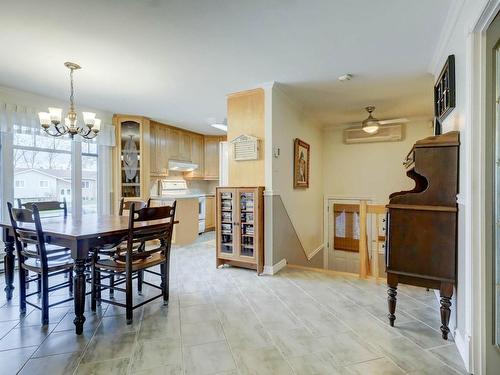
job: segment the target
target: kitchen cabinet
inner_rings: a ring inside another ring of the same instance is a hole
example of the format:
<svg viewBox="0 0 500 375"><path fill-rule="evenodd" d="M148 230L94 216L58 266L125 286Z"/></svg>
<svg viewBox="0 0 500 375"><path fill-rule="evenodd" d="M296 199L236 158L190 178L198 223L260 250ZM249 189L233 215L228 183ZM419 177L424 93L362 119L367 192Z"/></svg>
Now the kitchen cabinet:
<svg viewBox="0 0 500 375"><path fill-rule="evenodd" d="M204 158L205 162L204 169L204 175L205 179L212 179L217 180L219 177L219 142L221 141L221 137L215 136L204 136Z"/></svg>
<svg viewBox="0 0 500 375"><path fill-rule="evenodd" d="M206 231L211 230L215 228L215 197L206 197L205 200L205 229Z"/></svg>
<svg viewBox="0 0 500 375"><path fill-rule="evenodd" d="M173 128L169 128L167 136L168 138L167 142L167 146L169 151L169 159L178 160L180 160L180 135L181 131L178 129Z"/></svg>
<svg viewBox="0 0 500 375"><path fill-rule="evenodd" d="M180 139L179 148L179 160L184 161L190 162L192 161L191 156L192 143L191 141L192 137L190 133L182 131L181 130L179 141Z"/></svg>
<svg viewBox="0 0 500 375"><path fill-rule="evenodd" d="M263 187L216 187L216 263L217 267L225 264L254 269L260 274L263 272L264 258L264 238L263 215Z"/></svg>
<svg viewBox="0 0 500 375"><path fill-rule="evenodd" d="M191 160L191 134L188 132L181 130L182 129L169 128L168 136L168 140L169 158L174 160L190 162Z"/></svg>
<svg viewBox="0 0 500 375"><path fill-rule="evenodd" d="M150 121L149 149L151 156L149 164L150 166L150 175L156 177L165 177L169 175L168 166L168 161L173 160L196 163L199 167L195 170L184 174L185 179L212 180L218 180L219 176L219 143L227 138L226 137L216 136L208 136L180 129L154 121Z"/></svg>
<svg viewBox="0 0 500 375"><path fill-rule="evenodd" d="M116 196L113 196L113 205L115 212L118 212L118 207L121 197L133 199L140 199L145 200L149 199L150 169L152 164L150 158L150 119L140 116L132 116L115 114L113 117L113 123L115 127L116 145L113 150L113 183Z"/></svg>
<svg viewBox="0 0 500 375"><path fill-rule="evenodd" d="M155 122L151 122L150 131L150 175L155 176L161 177L168 176L168 161L167 134L168 128L161 124Z"/></svg>
<svg viewBox="0 0 500 375"><path fill-rule="evenodd" d="M192 162L198 165L198 168L192 172L189 173L185 176L189 178L193 178L202 179L204 176L204 136L196 134L191 134L191 162Z"/></svg>

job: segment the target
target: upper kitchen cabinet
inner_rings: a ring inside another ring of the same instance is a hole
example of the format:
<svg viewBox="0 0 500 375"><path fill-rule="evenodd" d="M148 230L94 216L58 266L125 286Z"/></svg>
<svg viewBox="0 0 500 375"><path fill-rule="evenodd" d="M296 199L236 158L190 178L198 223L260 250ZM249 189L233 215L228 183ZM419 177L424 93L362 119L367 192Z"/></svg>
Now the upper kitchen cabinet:
<svg viewBox="0 0 500 375"><path fill-rule="evenodd" d="M226 137L216 136L208 136L181 129L154 121L150 121L150 135L149 139L150 161L150 175L154 177L165 177L169 175L168 166L169 160L194 163L198 165L198 168L191 172L185 172L183 176L187 179L210 180L218 180L219 176L219 143L226 140Z"/></svg>
<svg viewBox="0 0 500 375"><path fill-rule="evenodd" d="M191 162L192 160L192 137L191 133L182 131L180 135L179 154L179 160L184 161Z"/></svg>
<svg viewBox="0 0 500 375"><path fill-rule="evenodd" d="M210 180L208 179L217 180L219 177L219 144L223 139L223 137L215 136L204 136L204 175L205 179Z"/></svg>
<svg viewBox="0 0 500 375"><path fill-rule="evenodd" d="M120 198L149 199L149 180L151 164L150 157L150 120L144 117L139 116L119 115L113 115L113 122L115 126L116 136L116 146L113 153L114 167L113 177L116 195L113 200L116 209Z"/></svg>
<svg viewBox="0 0 500 375"><path fill-rule="evenodd" d="M191 133L175 128L169 128L168 133L168 141L169 159L182 161L191 162Z"/></svg>
<svg viewBox="0 0 500 375"><path fill-rule="evenodd" d="M168 138L168 128L165 126L159 123L151 121L150 130L151 135L150 138L150 155L151 175L161 177L168 176L168 158L169 160L167 144Z"/></svg>
<svg viewBox="0 0 500 375"><path fill-rule="evenodd" d="M201 135L192 133L191 138L191 162L197 164L198 168L192 172L191 172L185 176L191 178L204 179L204 137Z"/></svg>

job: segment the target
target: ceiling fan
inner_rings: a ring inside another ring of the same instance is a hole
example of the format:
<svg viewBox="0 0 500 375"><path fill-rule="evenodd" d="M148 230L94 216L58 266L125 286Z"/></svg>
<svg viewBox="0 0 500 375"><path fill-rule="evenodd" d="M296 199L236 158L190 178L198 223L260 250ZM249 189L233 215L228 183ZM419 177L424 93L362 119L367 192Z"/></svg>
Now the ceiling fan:
<svg viewBox="0 0 500 375"><path fill-rule="evenodd" d="M399 118L383 120L379 120L372 115L375 109L375 106L368 106L364 108L368 113L368 117L362 121L361 126L362 130L370 134L375 134L378 132L380 125L386 125L396 123L405 123L409 120L405 118Z"/></svg>

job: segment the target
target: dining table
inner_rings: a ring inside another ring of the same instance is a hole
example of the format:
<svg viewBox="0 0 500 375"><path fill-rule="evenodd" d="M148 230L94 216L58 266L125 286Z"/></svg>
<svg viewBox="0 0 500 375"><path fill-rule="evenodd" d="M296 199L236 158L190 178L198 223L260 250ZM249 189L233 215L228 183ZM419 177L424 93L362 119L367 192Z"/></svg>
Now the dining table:
<svg viewBox="0 0 500 375"><path fill-rule="evenodd" d="M86 291L86 279L85 270L87 266L87 261L92 250L119 243L125 239L128 234L129 222L129 216L90 214L86 214L75 217L71 215L54 217L42 217L41 221L46 243L69 248L74 262L74 288L73 292L75 317L73 321L75 325L76 334L80 335L83 331L85 319L84 315ZM2 237L5 247L4 265L5 273L5 290L7 299L12 300L15 263L15 241L11 221L1 220ZM161 219L151 222L142 222L137 226L159 226L165 223ZM28 227L33 224L23 224Z"/></svg>

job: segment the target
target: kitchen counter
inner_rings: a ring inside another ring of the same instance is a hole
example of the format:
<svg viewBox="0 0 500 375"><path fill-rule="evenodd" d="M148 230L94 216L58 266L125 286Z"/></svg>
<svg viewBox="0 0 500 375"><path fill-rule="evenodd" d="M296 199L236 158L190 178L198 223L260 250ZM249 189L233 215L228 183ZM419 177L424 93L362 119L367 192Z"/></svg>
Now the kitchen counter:
<svg viewBox="0 0 500 375"><path fill-rule="evenodd" d="M213 197L216 195L212 193L210 193L206 194L202 193L198 194L191 194L171 195L160 195L162 196L156 195L152 195L151 198L153 200L160 200L162 201L175 200L190 199L202 197Z"/></svg>

